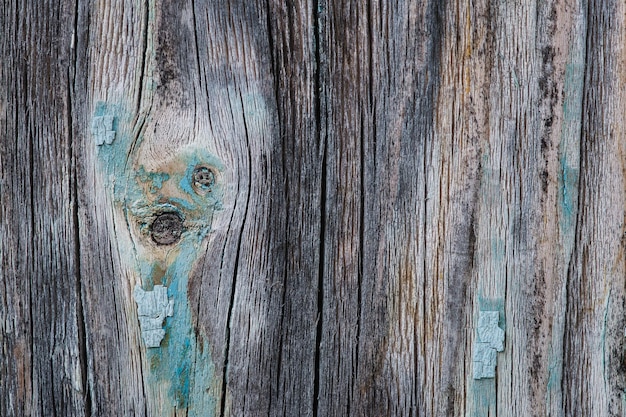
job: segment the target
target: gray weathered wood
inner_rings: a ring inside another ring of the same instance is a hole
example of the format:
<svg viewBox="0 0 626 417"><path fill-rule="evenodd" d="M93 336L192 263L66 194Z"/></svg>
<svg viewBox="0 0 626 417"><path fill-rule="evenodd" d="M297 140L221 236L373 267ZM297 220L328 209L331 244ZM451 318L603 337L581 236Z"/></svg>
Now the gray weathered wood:
<svg viewBox="0 0 626 417"><path fill-rule="evenodd" d="M187 1L31 1L5 1L0 16L2 61L0 74L0 416L356 416L491 415L610 416L626 414L625 309L625 103L624 49L626 6L616 1L588 4L580 0L497 2L270 0ZM496 311L506 339L493 378L474 379L473 364L480 311ZM146 327L140 327L135 294L149 294L156 284L167 287L171 311L162 317L165 336L146 343ZM162 214L169 216L164 239L152 238L151 224ZM204 188L193 182L192 172L200 166L216 180Z"/></svg>

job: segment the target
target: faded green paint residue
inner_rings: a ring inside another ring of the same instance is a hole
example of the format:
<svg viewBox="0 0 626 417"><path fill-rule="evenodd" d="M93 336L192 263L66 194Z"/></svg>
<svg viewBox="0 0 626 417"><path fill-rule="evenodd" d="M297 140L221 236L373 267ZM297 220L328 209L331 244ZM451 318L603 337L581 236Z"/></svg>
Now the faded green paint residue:
<svg viewBox="0 0 626 417"><path fill-rule="evenodd" d="M470 416L479 417L494 415L497 415L496 392L496 379L481 379L479 380L473 380L472 395L472 407L470 410Z"/></svg>
<svg viewBox="0 0 626 417"><path fill-rule="evenodd" d="M568 236L573 235L577 212L578 196L579 168L575 166L569 160L568 155L561 155L559 186L561 190L560 201L561 213L560 228L563 235Z"/></svg>
<svg viewBox="0 0 626 417"><path fill-rule="evenodd" d="M574 25L571 33L583 34L572 39L565 71L563 90L563 124L560 134L559 155L558 190L557 203L558 207L560 251L558 260L560 265L559 287L554 306L554 317L548 361L548 380L546 394L546 409L548 414L558 416L563 415L564 403L562 390L565 319L567 288L567 268L570 262L574 246L576 222L578 211L579 179L580 173L580 148L582 117L583 89L586 55L586 20L584 16L585 4L577 0L572 6L580 14Z"/></svg>
<svg viewBox="0 0 626 417"><path fill-rule="evenodd" d="M491 255L494 262L500 263L505 261L505 243L503 239L499 237L493 237L491 240Z"/></svg>
<svg viewBox="0 0 626 417"><path fill-rule="evenodd" d="M506 331L505 303L503 298L493 299L487 298L481 295L480 294L478 298L479 302L479 311L498 311L499 315L498 319L499 319L498 323L501 328Z"/></svg>
<svg viewBox="0 0 626 417"><path fill-rule="evenodd" d="M121 253L128 267L135 270L144 291L151 291L155 285L167 286L167 297L173 301L173 315L164 320L165 335L158 348L148 348L144 346L147 368L146 386L149 406L155 415L169 414L172 409L185 410L188 416L214 416L217 405L215 396L216 374L208 343L204 335L195 333L188 291L189 280L198 258L204 250L204 240L210 231L214 212L222 207L222 189L218 180L205 195L198 194L192 187L192 174L197 165L208 166L218 175L224 169L219 159L202 149L187 147L160 164L159 168L150 170L134 159L135 150L141 146L142 138L138 132L131 132L128 127L132 120L121 105L97 103L94 116L113 115L118 122L116 126L116 139L110 146L97 148L101 173L118 214L123 217L129 229L132 248L121 248ZM179 242L161 247L151 240L151 224L157 216L167 212L177 213L184 223Z"/></svg>
<svg viewBox="0 0 626 417"><path fill-rule="evenodd" d="M582 111L582 97L584 66L579 62L575 61L569 63L566 67L564 90L563 112L564 120L559 148L560 162L559 189L559 204L561 208L560 229L562 235L568 237L574 235L575 218L577 213L580 153L580 135Z"/></svg>
<svg viewBox="0 0 626 417"><path fill-rule="evenodd" d="M582 113L584 70L584 50L573 51L565 70L563 113L564 120L559 148L560 169L559 182L560 195L559 200L562 215L560 224L561 232L564 236L573 236L577 209L580 156L580 140Z"/></svg>

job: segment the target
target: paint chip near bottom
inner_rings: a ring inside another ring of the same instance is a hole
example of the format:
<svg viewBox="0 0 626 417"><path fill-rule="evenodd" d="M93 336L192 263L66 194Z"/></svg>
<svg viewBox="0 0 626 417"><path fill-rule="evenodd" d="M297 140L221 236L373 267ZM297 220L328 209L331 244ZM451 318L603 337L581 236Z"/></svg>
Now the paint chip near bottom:
<svg viewBox="0 0 626 417"><path fill-rule="evenodd" d="M138 284L133 291L134 298L137 304L138 310L138 315L142 337L147 347L159 347L161 342L165 335L165 331L163 325L165 318L173 316L173 309L174 301L169 299L167 295L167 287L160 285L155 285L153 291L145 291Z"/></svg>
<svg viewBox="0 0 626 417"><path fill-rule="evenodd" d="M496 359L497 353L504 350L505 331L498 327L499 315L499 311L480 311L476 335L476 339L474 343L473 362L473 379L495 378Z"/></svg>

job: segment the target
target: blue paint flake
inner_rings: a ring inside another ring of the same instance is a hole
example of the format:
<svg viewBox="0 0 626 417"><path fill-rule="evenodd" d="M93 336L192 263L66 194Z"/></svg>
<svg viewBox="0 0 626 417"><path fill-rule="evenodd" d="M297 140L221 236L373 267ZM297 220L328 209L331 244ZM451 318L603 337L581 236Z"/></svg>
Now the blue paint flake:
<svg viewBox="0 0 626 417"><path fill-rule="evenodd" d="M111 115L107 115L103 116L94 116L92 123L92 134L94 135L95 141L98 146L105 144L110 145L112 144L115 138L114 122L115 118Z"/></svg>
<svg viewBox="0 0 626 417"><path fill-rule="evenodd" d="M159 347L165 335L165 331L162 327L165 318L173 315L174 300L168 299L167 292L167 287L160 285L155 285L153 291L145 291L138 284L133 291L133 295L137 304L138 314L142 337L147 348L152 348Z"/></svg>
<svg viewBox="0 0 626 417"><path fill-rule="evenodd" d="M498 327L499 315L499 311L480 311L474 346L473 361L473 379L495 378L496 359L497 353L504 350L505 331Z"/></svg>

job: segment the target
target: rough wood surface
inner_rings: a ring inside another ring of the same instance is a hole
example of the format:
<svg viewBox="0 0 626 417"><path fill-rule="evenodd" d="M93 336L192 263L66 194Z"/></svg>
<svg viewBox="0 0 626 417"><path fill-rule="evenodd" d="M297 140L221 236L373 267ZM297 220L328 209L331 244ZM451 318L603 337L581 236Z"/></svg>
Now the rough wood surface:
<svg viewBox="0 0 626 417"><path fill-rule="evenodd" d="M617 416L626 414L625 132L622 126L626 113L625 6L616 0L589 4L580 0L506 2L269 0L186 1L6 1L0 11L0 304L0 416L377 416L484 415ZM472 378L479 312L496 310L505 335L504 350L496 355L495 378ZM166 286L174 313L163 318L165 337L148 348L133 294L146 294L157 285ZM151 225L163 214L168 215L163 237L155 237ZM198 166L212 176L197 184L191 175Z"/></svg>

